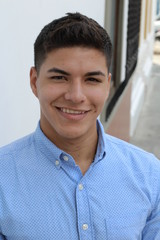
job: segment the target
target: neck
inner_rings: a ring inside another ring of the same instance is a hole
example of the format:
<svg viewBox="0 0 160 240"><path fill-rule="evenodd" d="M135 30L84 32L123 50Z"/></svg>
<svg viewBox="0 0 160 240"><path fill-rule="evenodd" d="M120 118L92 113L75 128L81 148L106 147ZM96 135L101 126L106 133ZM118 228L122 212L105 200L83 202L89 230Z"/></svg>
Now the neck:
<svg viewBox="0 0 160 240"><path fill-rule="evenodd" d="M83 175L87 170L91 164L93 162L97 147L98 138L97 131L91 135L87 138L77 140L79 141L73 140L67 140L63 145L63 150L71 155L74 159L76 163L80 168Z"/></svg>
<svg viewBox="0 0 160 240"><path fill-rule="evenodd" d="M87 170L92 162L93 162L97 147L98 137L96 126L90 131L90 132L79 138L75 138L71 139L67 138L61 138L61 136L53 134L52 133L52 138L48 136L47 135L45 130L44 132L46 135L57 147L71 155L74 159L76 164L80 167L82 174L84 174ZM46 129L41 128L44 130Z"/></svg>
<svg viewBox="0 0 160 240"><path fill-rule="evenodd" d="M76 162L82 161L82 159L85 159L92 158L92 161L95 154L97 146L97 141L98 139L97 132L95 132L87 138L83 138L75 140L67 140L64 144L63 150L69 153L74 158Z"/></svg>

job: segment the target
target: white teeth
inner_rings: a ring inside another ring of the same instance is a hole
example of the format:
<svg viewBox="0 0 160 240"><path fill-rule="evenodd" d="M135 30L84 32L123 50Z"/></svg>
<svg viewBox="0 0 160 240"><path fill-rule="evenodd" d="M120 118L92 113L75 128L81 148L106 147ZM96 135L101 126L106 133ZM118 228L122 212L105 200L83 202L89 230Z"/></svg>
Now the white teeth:
<svg viewBox="0 0 160 240"><path fill-rule="evenodd" d="M71 110L72 109L61 108L61 111L65 113L76 114L83 114L85 112L83 111Z"/></svg>

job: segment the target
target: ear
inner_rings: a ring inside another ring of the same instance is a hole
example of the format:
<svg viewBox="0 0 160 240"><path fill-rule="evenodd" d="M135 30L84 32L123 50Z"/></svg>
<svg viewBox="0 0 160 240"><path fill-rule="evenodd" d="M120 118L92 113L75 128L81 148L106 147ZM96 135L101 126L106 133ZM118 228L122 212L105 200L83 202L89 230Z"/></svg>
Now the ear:
<svg viewBox="0 0 160 240"><path fill-rule="evenodd" d="M36 67L31 67L30 72L30 84L32 91L36 97L38 97L37 90L37 72L35 68Z"/></svg>
<svg viewBox="0 0 160 240"><path fill-rule="evenodd" d="M112 77L111 73L109 73L107 81L107 99L110 91L111 79L111 75Z"/></svg>
<svg viewBox="0 0 160 240"><path fill-rule="evenodd" d="M107 81L110 87L111 77L112 77L111 73L109 73Z"/></svg>

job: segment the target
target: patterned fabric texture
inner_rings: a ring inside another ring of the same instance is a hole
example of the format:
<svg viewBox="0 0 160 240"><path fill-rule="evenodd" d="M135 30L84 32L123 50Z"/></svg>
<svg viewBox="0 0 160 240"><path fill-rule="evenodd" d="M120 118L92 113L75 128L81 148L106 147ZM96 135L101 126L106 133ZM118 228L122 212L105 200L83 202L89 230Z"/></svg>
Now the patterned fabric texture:
<svg viewBox="0 0 160 240"><path fill-rule="evenodd" d="M59 149L51 142L46 137L41 130L39 123L35 132L0 149L0 240L4 239L11 240L96 240L160 240L160 162L153 155L123 141L105 134L101 123L97 120L97 126L99 137L97 151L93 162L83 177L79 167L75 163L74 159L67 153Z"/></svg>

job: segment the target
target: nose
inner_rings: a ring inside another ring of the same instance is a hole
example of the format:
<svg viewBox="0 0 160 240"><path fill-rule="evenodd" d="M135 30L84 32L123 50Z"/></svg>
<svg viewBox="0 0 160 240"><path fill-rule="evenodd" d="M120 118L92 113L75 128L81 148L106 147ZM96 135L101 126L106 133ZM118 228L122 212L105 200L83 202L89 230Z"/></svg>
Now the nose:
<svg viewBox="0 0 160 240"><path fill-rule="evenodd" d="M72 82L71 82L69 86L68 87L67 92L65 94L65 99L69 101L72 101L74 103L80 103L84 102L86 98L83 87L81 81L76 81L76 80Z"/></svg>

